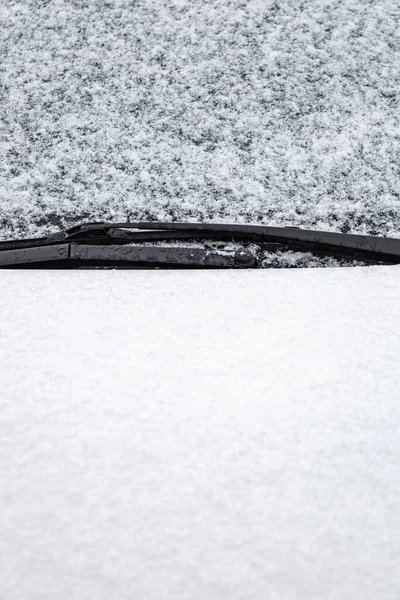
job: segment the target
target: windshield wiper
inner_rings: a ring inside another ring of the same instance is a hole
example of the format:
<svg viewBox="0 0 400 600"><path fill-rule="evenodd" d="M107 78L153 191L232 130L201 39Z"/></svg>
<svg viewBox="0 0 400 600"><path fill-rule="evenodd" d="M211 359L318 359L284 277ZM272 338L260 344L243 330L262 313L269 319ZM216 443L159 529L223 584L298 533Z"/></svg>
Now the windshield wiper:
<svg viewBox="0 0 400 600"><path fill-rule="evenodd" d="M292 250L349 260L357 260L372 264L400 264L400 239L309 230L293 227L275 227L255 225L243 225L188 223L140 222L112 223L102 222L88 222L39 238L0 242L0 268L89 268L93 267L158 268L258 268L257 256L249 249L242 246L234 248L214 248L207 244L202 247L186 246L181 240L201 242L212 240L253 244L272 252L280 250ZM175 245L155 245L159 242L175 242Z"/></svg>

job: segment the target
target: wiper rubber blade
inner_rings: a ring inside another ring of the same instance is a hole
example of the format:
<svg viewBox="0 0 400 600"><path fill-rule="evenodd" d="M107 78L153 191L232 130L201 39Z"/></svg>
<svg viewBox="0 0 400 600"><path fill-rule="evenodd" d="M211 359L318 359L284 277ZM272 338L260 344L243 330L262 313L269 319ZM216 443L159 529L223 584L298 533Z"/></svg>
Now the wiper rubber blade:
<svg viewBox="0 0 400 600"><path fill-rule="evenodd" d="M145 246L82 244L73 242L65 244L58 244L18 249L11 249L0 251L0 268L80 268L90 266L111 266L123 268L183 268L251 268L255 266L256 260L252 253L246 249L215 251L203 248L174 247L153 247Z"/></svg>
<svg viewBox="0 0 400 600"><path fill-rule="evenodd" d="M80 245L81 256L85 247L88 257L85 262L113 262L121 249L125 250L125 259L117 259L125 263L139 264L137 257L128 245L143 242L160 242L168 240L207 240L236 241L268 245L269 249L294 250L322 255L380 264L400 264L400 239L302 229L297 227L280 227L257 225L153 222L124 222L118 223L96 222L87 222L39 239L19 240L0 242L0 267L9 267L13 264L21 266L21 254L14 254L14 263L11 255L6 252L24 250L29 251L35 249L35 253L30 253L30 263L46 264L53 261L63 264L67 261L79 262L74 244ZM190 253L184 258L184 248L179 248L180 253L166 252L162 261L151 261L149 252L144 245L135 250L143 250L141 265L147 265L151 268L155 265L188 266L195 266L195 262L190 263ZM238 264L232 261L218 268L231 268L237 266L244 268L253 268L257 266L255 259L253 261L248 257ZM61 246L68 246L67 258L60 259ZM205 259L198 255L200 262L198 266L210 268L212 264L206 264ZM40 250L54 248L53 253ZM153 246L152 253L158 248ZM193 249L186 249L193 253Z"/></svg>

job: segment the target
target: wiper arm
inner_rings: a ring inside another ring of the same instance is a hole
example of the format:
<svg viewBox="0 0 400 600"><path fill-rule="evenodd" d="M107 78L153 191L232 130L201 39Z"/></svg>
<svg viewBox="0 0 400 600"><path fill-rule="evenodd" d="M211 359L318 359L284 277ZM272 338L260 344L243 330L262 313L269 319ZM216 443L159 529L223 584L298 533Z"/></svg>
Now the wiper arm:
<svg viewBox="0 0 400 600"><path fill-rule="evenodd" d="M0 242L0 268L26 267L67 268L102 265L130 266L134 268L180 268L253 268L257 267L256 258L245 247L235 251L222 251L198 248L133 246L144 242L158 242L172 240L204 240L237 241L260 244L272 251L280 249L299 251L378 264L400 264L400 239L309 230L292 227L272 227L268 226L190 223L135 222L111 223L98 222L81 224L43 238Z"/></svg>

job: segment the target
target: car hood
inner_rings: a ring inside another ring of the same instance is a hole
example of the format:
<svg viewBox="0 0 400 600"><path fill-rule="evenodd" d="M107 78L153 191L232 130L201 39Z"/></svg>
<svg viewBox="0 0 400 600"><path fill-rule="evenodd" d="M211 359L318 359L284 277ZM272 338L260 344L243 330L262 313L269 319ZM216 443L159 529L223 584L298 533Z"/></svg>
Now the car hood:
<svg viewBox="0 0 400 600"><path fill-rule="evenodd" d="M0 317L1 460L0 513L3 597L32 599L40 588L42 598L98 597L231 598L393 598L398 592L398 550L400 543L399 471L400 367L400 267L369 267L256 271L34 271L1 273Z"/></svg>

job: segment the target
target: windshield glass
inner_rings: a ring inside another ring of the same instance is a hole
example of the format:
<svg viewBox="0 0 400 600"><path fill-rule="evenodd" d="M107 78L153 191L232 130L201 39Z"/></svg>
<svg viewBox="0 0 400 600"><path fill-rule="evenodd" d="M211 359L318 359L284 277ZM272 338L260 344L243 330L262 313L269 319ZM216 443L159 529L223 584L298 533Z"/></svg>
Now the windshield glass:
<svg viewBox="0 0 400 600"><path fill-rule="evenodd" d="M300 2L241 2L191 3L180 2L149 8L148 3L110 2L100 12L93 1L78 3L6 3L0 8L3 34L0 38L3 89L0 140L0 239L39 237L87 220L126 221L164 221L254 224L290 226L336 232L400 237L399 165L400 143L398 116L399 57L395 41L397 20L391 13L393 3L385 2L386 10L364 2L323 3L313 0L306 6ZM317 258L287 254L284 261L312 266ZM274 255L273 264L282 259Z"/></svg>

